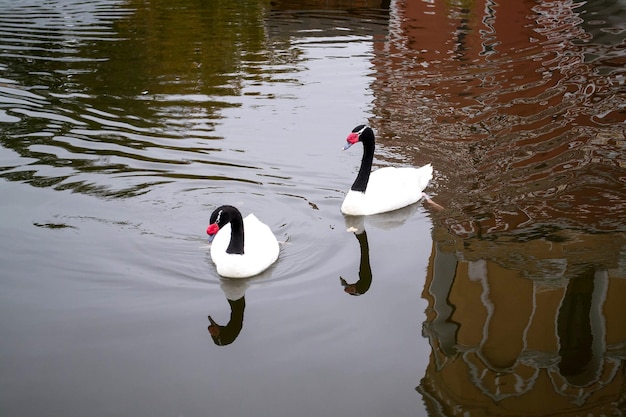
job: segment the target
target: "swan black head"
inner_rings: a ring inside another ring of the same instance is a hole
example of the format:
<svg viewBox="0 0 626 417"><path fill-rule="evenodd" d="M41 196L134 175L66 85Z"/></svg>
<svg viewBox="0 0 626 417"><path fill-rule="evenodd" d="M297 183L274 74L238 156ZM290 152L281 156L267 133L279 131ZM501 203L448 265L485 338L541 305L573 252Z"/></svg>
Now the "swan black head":
<svg viewBox="0 0 626 417"><path fill-rule="evenodd" d="M209 235L209 240L213 240L212 239L222 227L230 222L232 209L237 210L237 209L231 206L220 206L212 212L207 230L207 234Z"/></svg>
<svg viewBox="0 0 626 417"><path fill-rule="evenodd" d="M210 218L210 223L206 231L209 236L208 240L211 242L220 229L230 222L231 225L231 231L230 242L226 250L226 253L231 254L244 254L244 228L242 215L238 209L229 205L223 205L214 210Z"/></svg>
<svg viewBox="0 0 626 417"><path fill-rule="evenodd" d="M238 212L238 209L232 206L228 205L223 205L214 210L211 214L209 224L215 224L220 228L230 222L234 213Z"/></svg>
<svg viewBox="0 0 626 417"><path fill-rule="evenodd" d="M357 126L356 126L348 136L346 140L347 142L343 149L345 150L354 144L358 142L372 142L373 144L374 138L374 134L372 129L366 125L362 124Z"/></svg>
<svg viewBox="0 0 626 417"><path fill-rule="evenodd" d="M209 225L207 229L207 233L209 236L209 241L211 241L220 229L230 222L233 227L233 230L238 229L242 229L242 216L238 209L233 206L227 205L223 205L214 210L210 217Z"/></svg>

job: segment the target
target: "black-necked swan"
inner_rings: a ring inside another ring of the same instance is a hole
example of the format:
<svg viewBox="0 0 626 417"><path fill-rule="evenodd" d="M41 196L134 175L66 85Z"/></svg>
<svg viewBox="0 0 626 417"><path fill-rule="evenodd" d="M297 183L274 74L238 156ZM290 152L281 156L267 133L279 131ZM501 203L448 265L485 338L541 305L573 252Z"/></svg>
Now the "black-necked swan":
<svg viewBox="0 0 626 417"><path fill-rule="evenodd" d="M430 163L419 168L407 167L383 167L372 172L371 168L374 155L375 143L374 131L366 125L359 125L353 129L347 138L347 142L343 149L345 150L357 142L361 142L364 150L360 168L357 177L345 198L340 211L347 215L369 215L396 210L414 203L418 201L424 196L423 191L432 178L433 169Z"/></svg>
<svg viewBox="0 0 626 417"><path fill-rule="evenodd" d="M211 257L216 266L218 274L224 277L233 278L243 278L257 275L265 270L277 260L279 253L278 241L269 227L258 219L254 214L250 214L243 219L239 209L229 205L223 205L214 210L210 218L210 224L207 229L207 233L211 242Z"/></svg>

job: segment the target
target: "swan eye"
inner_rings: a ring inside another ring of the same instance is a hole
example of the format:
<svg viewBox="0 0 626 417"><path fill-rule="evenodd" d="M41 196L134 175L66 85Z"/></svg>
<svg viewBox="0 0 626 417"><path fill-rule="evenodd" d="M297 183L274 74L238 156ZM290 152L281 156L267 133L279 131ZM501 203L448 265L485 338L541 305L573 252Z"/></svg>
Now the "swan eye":
<svg viewBox="0 0 626 417"><path fill-rule="evenodd" d="M214 235L218 232L219 228L219 226L215 223L211 224L210 224L207 229L207 234L210 235Z"/></svg>

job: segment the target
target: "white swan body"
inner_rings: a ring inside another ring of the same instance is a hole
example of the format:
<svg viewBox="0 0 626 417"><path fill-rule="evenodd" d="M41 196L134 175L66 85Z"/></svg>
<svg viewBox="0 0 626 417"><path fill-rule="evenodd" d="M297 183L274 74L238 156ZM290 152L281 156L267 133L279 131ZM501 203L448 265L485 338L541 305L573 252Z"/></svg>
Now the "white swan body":
<svg viewBox="0 0 626 417"><path fill-rule="evenodd" d="M342 213L349 215L369 215L396 210L412 204L420 200L423 196L423 192L432 177L433 170L432 165L428 164L419 168L403 167L399 168L393 167L387 167L381 168L371 173L365 192L349 190L341 207Z"/></svg>
<svg viewBox="0 0 626 417"><path fill-rule="evenodd" d="M419 168L407 167L385 167L371 172L371 167L374 151L374 135L372 129L361 124L348 137L348 143L344 149L359 141L363 143L364 153L357 179L347 194L341 207L341 212L347 215L361 216L387 212L399 209L417 202L424 196L423 192L433 175L433 169L430 163Z"/></svg>
<svg viewBox="0 0 626 417"><path fill-rule="evenodd" d="M219 221L210 225L207 231L216 224L220 227L215 234L211 246L211 257L220 276L232 278L244 278L256 275L264 271L278 259L279 253L279 244L271 229L257 218L254 214L250 214L241 221L241 214L238 219L227 219L228 223L220 225ZM230 225L238 221L242 223L242 233L245 229L243 240L243 253L228 252L233 238L233 228L239 229ZM229 206L222 206L219 210Z"/></svg>

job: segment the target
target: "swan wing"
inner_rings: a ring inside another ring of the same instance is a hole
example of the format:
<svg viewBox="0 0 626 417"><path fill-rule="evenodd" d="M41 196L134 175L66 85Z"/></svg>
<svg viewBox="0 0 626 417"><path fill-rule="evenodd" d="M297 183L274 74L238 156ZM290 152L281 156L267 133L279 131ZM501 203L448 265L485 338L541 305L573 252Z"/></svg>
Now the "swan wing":
<svg viewBox="0 0 626 417"><path fill-rule="evenodd" d="M342 213L353 215L368 215L396 210L416 202L423 196L422 192L428 184L432 177L432 166L428 164L420 168L404 167L387 167L381 168L371 173L365 193L349 191L342 207Z"/></svg>

